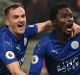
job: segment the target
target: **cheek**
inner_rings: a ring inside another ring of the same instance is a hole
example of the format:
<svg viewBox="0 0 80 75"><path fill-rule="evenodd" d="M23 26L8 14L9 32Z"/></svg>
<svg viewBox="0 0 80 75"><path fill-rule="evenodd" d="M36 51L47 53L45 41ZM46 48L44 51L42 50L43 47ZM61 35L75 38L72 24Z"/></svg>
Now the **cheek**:
<svg viewBox="0 0 80 75"><path fill-rule="evenodd" d="M67 24L66 20L61 20L60 19L59 24L63 25L63 26Z"/></svg>
<svg viewBox="0 0 80 75"><path fill-rule="evenodd" d="M63 23L67 22L66 21L65 19L60 19L59 21Z"/></svg>
<svg viewBox="0 0 80 75"><path fill-rule="evenodd" d="M13 29L15 30L17 27L17 23L13 21L12 21L10 25L12 28Z"/></svg>
<svg viewBox="0 0 80 75"><path fill-rule="evenodd" d="M65 32L67 28L66 24L62 26L62 31L64 31Z"/></svg>
<svg viewBox="0 0 80 75"><path fill-rule="evenodd" d="M63 30L65 30L67 26L65 25L67 25L66 21L60 21L59 24L60 24L60 28Z"/></svg>
<svg viewBox="0 0 80 75"><path fill-rule="evenodd" d="M25 18L25 23L27 23L27 20Z"/></svg>
<svg viewBox="0 0 80 75"><path fill-rule="evenodd" d="M17 20L15 20L11 19L10 21L10 25L14 26L17 22Z"/></svg>

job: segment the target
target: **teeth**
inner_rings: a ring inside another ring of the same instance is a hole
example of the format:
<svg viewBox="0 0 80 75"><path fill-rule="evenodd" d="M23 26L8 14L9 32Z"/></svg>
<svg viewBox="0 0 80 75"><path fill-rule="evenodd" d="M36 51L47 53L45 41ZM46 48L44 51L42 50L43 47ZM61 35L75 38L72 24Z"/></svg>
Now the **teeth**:
<svg viewBox="0 0 80 75"><path fill-rule="evenodd" d="M18 27L23 27L23 25L18 25Z"/></svg>
<svg viewBox="0 0 80 75"><path fill-rule="evenodd" d="M68 28L67 31L71 31L73 30Z"/></svg>

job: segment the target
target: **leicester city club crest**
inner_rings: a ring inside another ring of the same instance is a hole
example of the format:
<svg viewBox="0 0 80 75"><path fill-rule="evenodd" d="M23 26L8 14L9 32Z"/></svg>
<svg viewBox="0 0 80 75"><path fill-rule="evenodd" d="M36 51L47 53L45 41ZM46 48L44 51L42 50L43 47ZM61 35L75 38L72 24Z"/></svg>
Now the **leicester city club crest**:
<svg viewBox="0 0 80 75"><path fill-rule="evenodd" d="M72 41L71 46L73 49L77 49L79 46L79 42L77 41Z"/></svg>

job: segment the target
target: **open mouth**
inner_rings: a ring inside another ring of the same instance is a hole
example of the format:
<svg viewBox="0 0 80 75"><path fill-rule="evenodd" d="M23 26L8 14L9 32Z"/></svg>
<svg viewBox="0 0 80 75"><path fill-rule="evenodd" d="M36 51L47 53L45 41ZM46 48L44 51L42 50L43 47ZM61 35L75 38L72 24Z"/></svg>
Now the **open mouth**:
<svg viewBox="0 0 80 75"><path fill-rule="evenodd" d="M70 32L72 31L72 28L68 28L67 31Z"/></svg>
<svg viewBox="0 0 80 75"><path fill-rule="evenodd" d="M18 24L18 27L23 27L25 25L21 24L23 25Z"/></svg>
<svg viewBox="0 0 80 75"><path fill-rule="evenodd" d="M25 27L25 25L23 24L18 24L17 27L19 31L24 31Z"/></svg>
<svg viewBox="0 0 80 75"><path fill-rule="evenodd" d="M73 24L72 23L67 26L67 31L70 32L72 31Z"/></svg>

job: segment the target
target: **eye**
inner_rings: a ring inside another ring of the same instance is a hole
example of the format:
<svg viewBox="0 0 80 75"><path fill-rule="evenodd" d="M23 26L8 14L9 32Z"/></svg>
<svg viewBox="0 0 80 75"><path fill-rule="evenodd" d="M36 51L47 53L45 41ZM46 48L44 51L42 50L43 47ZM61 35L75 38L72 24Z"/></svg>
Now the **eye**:
<svg viewBox="0 0 80 75"><path fill-rule="evenodd" d="M64 13L63 18L66 18L67 16L67 14L65 14Z"/></svg>
<svg viewBox="0 0 80 75"><path fill-rule="evenodd" d="M69 15L72 19L73 15L71 12Z"/></svg>
<svg viewBox="0 0 80 75"><path fill-rule="evenodd" d="M60 17L62 18L66 18L67 16L67 14L61 14Z"/></svg>
<svg viewBox="0 0 80 75"><path fill-rule="evenodd" d="M16 19L20 16L17 15L14 15L13 18Z"/></svg>
<svg viewBox="0 0 80 75"><path fill-rule="evenodd" d="M27 16L24 14L20 17L25 18Z"/></svg>
<svg viewBox="0 0 80 75"><path fill-rule="evenodd" d="M65 14L61 16L64 18L68 17L73 18L73 17L72 13L68 14Z"/></svg>

